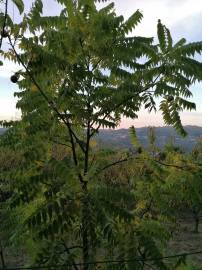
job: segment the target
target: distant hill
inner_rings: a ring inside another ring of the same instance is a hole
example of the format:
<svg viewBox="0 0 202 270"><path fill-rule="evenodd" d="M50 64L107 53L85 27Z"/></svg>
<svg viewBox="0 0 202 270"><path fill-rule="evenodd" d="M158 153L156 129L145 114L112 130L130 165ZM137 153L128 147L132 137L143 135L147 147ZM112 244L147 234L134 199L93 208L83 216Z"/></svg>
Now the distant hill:
<svg viewBox="0 0 202 270"><path fill-rule="evenodd" d="M175 145L180 146L183 151L189 151L193 148L196 143L198 138L202 136L202 127L194 126L186 126L185 128L188 134L186 138L181 137L172 127L155 127L156 136L157 140L156 145L161 148L170 141L174 141ZM110 130L106 129L101 129L97 137L100 143L107 147L111 147L124 149L132 147L130 140L129 130L127 129ZM148 130L147 126L142 128L136 128L137 135L141 143L144 147L148 147ZM0 128L0 135L4 133L6 129L4 128Z"/></svg>
<svg viewBox="0 0 202 270"><path fill-rule="evenodd" d="M189 135L185 138L181 137L172 127L155 127L156 136L157 138L156 142L157 146L161 148L170 141L174 141L175 145L180 146L182 150L187 151L191 151L191 150L194 146L196 144L197 140L201 135L202 137L202 127L194 126L186 126L185 128L188 134ZM99 133L98 137L101 143L108 147L123 148L128 148L132 147L131 143L130 142L130 137L128 129L110 130L106 130L102 129ZM144 147L148 147L148 130L147 126L142 128L137 128L136 131L138 137L141 143Z"/></svg>
<svg viewBox="0 0 202 270"><path fill-rule="evenodd" d="M7 130L5 128L0 128L0 135L2 134Z"/></svg>

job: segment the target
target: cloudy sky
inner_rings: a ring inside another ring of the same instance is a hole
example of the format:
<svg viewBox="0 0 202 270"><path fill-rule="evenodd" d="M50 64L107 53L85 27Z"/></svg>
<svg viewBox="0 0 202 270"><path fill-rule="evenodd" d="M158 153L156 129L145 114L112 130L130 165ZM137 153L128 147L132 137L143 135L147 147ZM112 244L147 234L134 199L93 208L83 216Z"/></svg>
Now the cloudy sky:
<svg viewBox="0 0 202 270"><path fill-rule="evenodd" d="M126 18L132 14L137 9L143 12L144 17L141 24L137 27L135 35L151 36L155 37L157 20L161 19L166 26L170 28L174 40L178 40L179 38L184 37L190 42L202 40L202 0L115 0L116 10L118 14L122 14ZM5 118L13 118L19 115L19 113L15 108L15 104L16 100L14 99L13 94L17 89L9 80L10 75L17 69L12 63L5 63L7 64L0 68L0 119ZM182 119L184 124L198 125L202 126L202 85L197 84L192 87L193 99L197 106L197 112L184 112L182 115ZM141 111L139 115L139 119L131 122L129 119L123 119L120 127L127 127L133 124L136 126L159 125L163 125L163 122L160 113L148 115L145 111ZM54 2L54 0L44 0L44 14L49 15L53 15L60 10L59 9ZM17 10L13 9L13 5L8 8L15 20L19 20L19 16ZM26 10L28 10L31 4L32 0L24 0L26 5Z"/></svg>

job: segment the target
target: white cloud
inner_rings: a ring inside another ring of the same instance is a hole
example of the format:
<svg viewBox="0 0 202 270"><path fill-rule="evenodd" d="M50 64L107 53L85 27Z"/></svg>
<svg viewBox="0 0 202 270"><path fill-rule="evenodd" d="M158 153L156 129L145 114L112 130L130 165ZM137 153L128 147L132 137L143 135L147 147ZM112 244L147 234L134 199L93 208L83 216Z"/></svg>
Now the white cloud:
<svg viewBox="0 0 202 270"><path fill-rule="evenodd" d="M161 113L160 112L154 113L149 113L143 110L141 111L140 111L138 119L130 120L132 119L123 118L119 127L120 128L128 128L132 126L133 124L135 127L154 126L163 126L164 124L163 118ZM202 126L202 120L201 122L202 117L202 113L198 112L183 112L181 115L182 124L185 125L193 125Z"/></svg>
<svg viewBox="0 0 202 270"><path fill-rule="evenodd" d="M123 14L126 18L131 15L134 11L138 9L143 12L144 18L140 25L137 29L136 34L141 35L154 36L156 33L156 28L157 20L160 19L168 26L171 26L179 22L184 19L200 12L202 12L202 8L201 1L195 0L137 0L115 0L116 10L118 14Z"/></svg>
<svg viewBox="0 0 202 270"><path fill-rule="evenodd" d="M19 110L16 109L16 100L13 98L1 98L0 101L0 120L9 120L17 118L19 118L20 114Z"/></svg>
<svg viewBox="0 0 202 270"><path fill-rule="evenodd" d="M9 79L12 74L13 76L13 72L14 73L20 68L19 65L15 64L14 63L7 60L3 60L3 66L0 66L0 77L7 78Z"/></svg>

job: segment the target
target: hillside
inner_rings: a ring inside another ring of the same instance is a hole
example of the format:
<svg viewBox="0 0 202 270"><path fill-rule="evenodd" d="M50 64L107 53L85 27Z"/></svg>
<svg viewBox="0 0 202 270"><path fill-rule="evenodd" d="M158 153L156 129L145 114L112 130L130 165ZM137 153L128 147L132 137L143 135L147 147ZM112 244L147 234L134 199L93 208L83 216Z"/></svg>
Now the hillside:
<svg viewBox="0 0 202 270"><path fill-rule="evenodd" d="M181 137L172 127L157 127L155 128L157 140L156 145L161 148L171 140L174 141L175 145L179 146L185 151L189 151L193 148L196 143L198 137L202 136L202 127L194 126L186 126L185 128L188 134L189 135L185 138ZM102 129L99 133L99 138L100 142L106 146L120 148L129 148L132 146L130 142L130 136L128 130L129 129L110 130L106 130ZM147 126L142 128L138 128L136 129L137 135L141 143L144 147L147 147L148 143L148 130Z"/></svg>
<svg viewBox="0 0 202 270"><path fill-rule="evenodd" d="M2 134L7 130L5 128L0 128L0 135Z"/></svg>
<svg viewBox="0 0 202 270"><path fill-rule="evenodd" d="M186 126L185 128L188 134L186 138L181 137L172 127L156 127L155 130L157 139L156 143L158 147L162 148L165 144L172 140L176 145L181 147L185 151L189 151L193 148L196 143L197 139L202 135L202 127L196 126ZM100 143L107 147L123 148L128 148L132 147L130 141L130 137L128 129L121 129L115 130L103 129L99 131L98 139ZM137 135L141 143L146 148L148 144L148 130L147 126L142 128L136 128ZM0 135L4 133L6 129L0 127Z"/></svg>

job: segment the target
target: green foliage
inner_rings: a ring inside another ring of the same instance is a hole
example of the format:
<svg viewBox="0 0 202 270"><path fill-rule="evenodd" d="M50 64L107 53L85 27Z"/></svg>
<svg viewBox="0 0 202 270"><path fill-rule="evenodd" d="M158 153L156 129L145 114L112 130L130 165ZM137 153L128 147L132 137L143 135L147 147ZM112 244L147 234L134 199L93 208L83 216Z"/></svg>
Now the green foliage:
<svg viewBox="0 0 202 270"><path fill-rule="evenodd" d="M130 129L131 140L131 144L132 143L134 147L140 147L140 144L136 134L136 131L133 125Z"/></svg>
<svg viewBox="0 0 202 270"><path fill-rule="evenodd" d="M10 211L19 213L20 219L16 219L16 227L11 238L29 239L38 250L34 255L34 262L44 265L84 262L113 258L124 259L137 256L151 260L152 267L159 269L169 269L169 265L160 260L156 261L152 258L163 256L165 245L171 236L168 221L172 222L173 206L180 202L171 195L176 185L175 180L185 175L176 172L176 168L169 169L162 167L162 161L156 154L154 134L150 128L150 141L152 145L152 155L140 146L133 126L130 131L135 150L130 153L117 153L101 150L93 139L101 128L117 128L122 116L136 118L142 106L151 111L157 109L155 97L162 98L160 108L166 124L174 126L179 133L186 135L180 120L180 111L196 109L194 104L188 100L192 94L188 88L196 81L201 81L201 63L193 60L193 56L202 51L202 42L187 44L183 39L174 45L169 30L159 21L157 27L159 44L155 44L153 38L138 37L133 35L135 28L142 18L142 13L138 10L128 19L116 15L113 2L98 10L94 0L61 0L55 1L63 5L59 16L42 16L43 1L36 0L29 11L19 24L13 24L8 15L7 22L11 28L9 42L12 50L0 52L4 58L19 64L24 67L17 72L21 77L17 83L20 90L15 94L18 99L17 106L22 112L22 120L9 124L9 129L1 139L1 146L4 151L9 147L13 151L20 151L20 156L23 161L11 173L7 168L3 174L9 175L12 180L12 195L9 201ZM180 152L173 156L172 152L166 154L166 161L181 165L188 164L181 159ZM118 269L140 269L144 266L141 262L119 264ZM19 11L23 12L22 1L15 1ZM12 42L13 38L17 38L18 47ZM85 264L82 270L88 270L89 266ZM139 61L146 58L144 63Z"/></svg>

